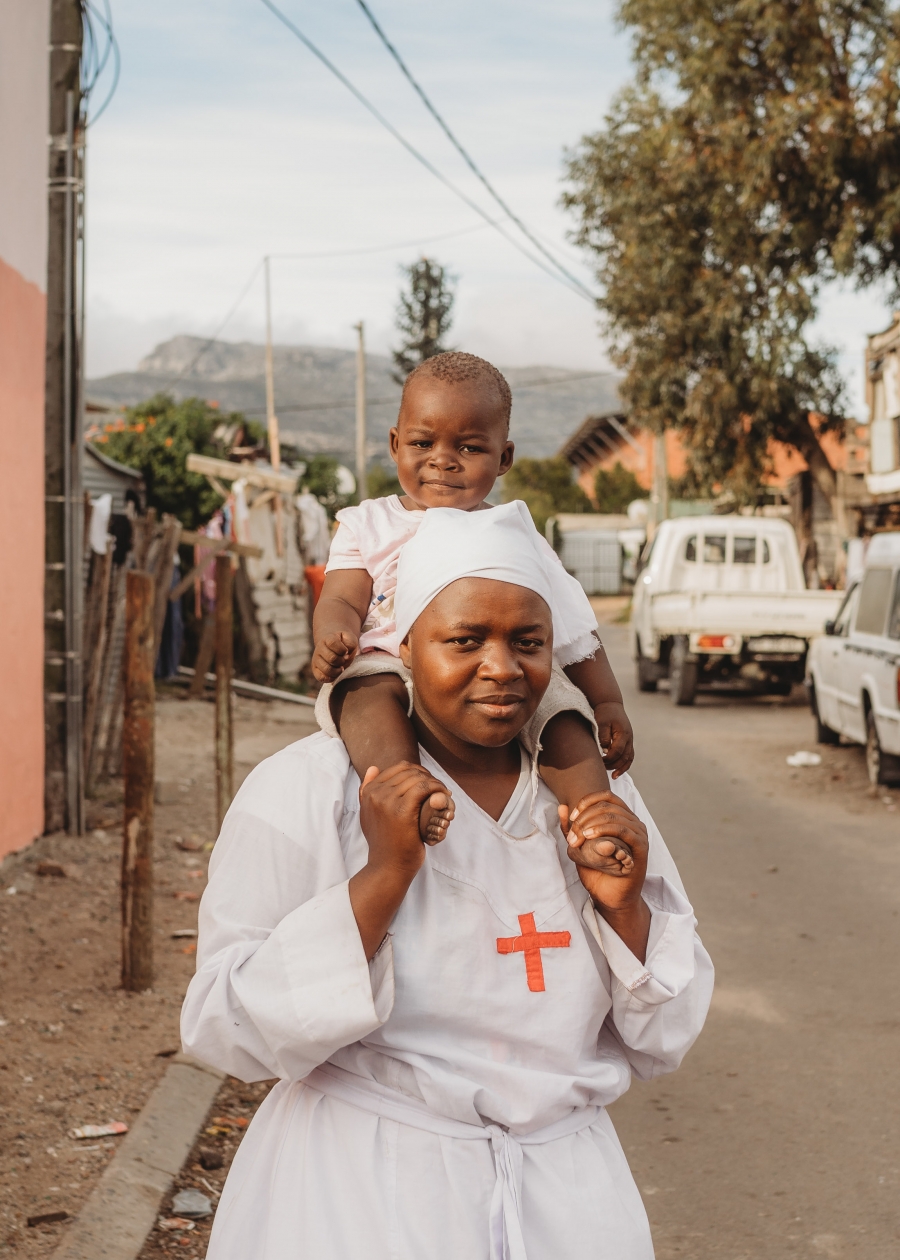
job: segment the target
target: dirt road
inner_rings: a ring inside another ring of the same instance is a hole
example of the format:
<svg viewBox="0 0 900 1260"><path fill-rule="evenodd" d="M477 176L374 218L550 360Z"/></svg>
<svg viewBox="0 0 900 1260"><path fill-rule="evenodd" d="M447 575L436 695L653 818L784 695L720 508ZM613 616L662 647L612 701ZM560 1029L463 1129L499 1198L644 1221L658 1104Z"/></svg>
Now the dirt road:
<svg viewBox="0 0 900 1260"><path fill-rule="evenodd" d="M611 1111L650 1214L659 1260L774 1260L823 1257L895 1260L900 1254L900 872L900 792L869 794L859 748L819 748L824 762L816 769L790 770L784 758L798 749L814 749L811 721L800 693L790 701L705 696L692 708L676 709L665 694L636 693L624 626L602 627L638 736L634 776L679 864L717 970L716 996L705 1031L677 1074L634 1087Z"/></svg>

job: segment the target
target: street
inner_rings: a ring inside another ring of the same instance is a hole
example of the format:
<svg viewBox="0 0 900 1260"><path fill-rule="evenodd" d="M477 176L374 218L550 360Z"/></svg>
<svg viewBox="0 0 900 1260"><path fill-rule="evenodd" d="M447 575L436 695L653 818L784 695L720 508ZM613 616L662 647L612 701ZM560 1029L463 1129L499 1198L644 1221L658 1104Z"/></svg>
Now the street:
<svg viewBox="0 0 900 1260"><path fill-rule="evenodd" d="M677 1074L635 1085L611 1112L651 1218L658 1260L768 1260L813 1256L894 1260L900 1253L900 1138L897 1122L900 1017L897 1000L900 977L900 792L868 789L861 748L820 748L822 766L792 771L784 759L797 749L814 749L812 723L800 687L788 701L738 696L700 696L693 708L675 708L666 692L638 694L627 649L627 626L600 625L637 734L634 776L676 859L717 971L716 993L705 1030Z"/></svg>

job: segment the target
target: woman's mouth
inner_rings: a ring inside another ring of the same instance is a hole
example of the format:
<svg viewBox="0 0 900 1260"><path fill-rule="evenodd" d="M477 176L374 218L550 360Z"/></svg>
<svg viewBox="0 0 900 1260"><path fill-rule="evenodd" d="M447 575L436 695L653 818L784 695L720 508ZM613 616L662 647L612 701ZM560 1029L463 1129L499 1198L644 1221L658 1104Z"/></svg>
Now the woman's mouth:
<svg viewBox="0 0 900 1260"><path fill-rule="evenodd" d="M515 716L524 702L524 697L517 695L500 695L494 696L473 698L469 703L475 705L488 717L496 719L507 719Z"/></svg>

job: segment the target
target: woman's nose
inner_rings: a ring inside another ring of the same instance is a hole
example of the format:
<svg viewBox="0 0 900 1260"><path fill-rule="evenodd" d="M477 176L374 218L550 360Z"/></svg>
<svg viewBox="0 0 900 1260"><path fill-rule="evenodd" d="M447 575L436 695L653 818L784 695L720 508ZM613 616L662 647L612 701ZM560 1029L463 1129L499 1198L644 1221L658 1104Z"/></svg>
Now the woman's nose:
<svg viewBox="0 0 900 1260"><path fill-rule="evenodd" d="M486 644L479 670L479 676L483 678L498 682L507 682L523 677L523 671L516 654L503 644Z"/></svg>

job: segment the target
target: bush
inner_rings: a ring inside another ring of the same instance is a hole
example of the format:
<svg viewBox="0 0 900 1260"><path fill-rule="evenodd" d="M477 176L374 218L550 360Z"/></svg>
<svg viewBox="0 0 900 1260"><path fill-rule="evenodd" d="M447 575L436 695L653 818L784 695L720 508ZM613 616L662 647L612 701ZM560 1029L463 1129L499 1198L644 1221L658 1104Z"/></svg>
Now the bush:
<svg viewBox="0 0 900 1260"><path fill-rule="evenodd" d="M207 521L223 501L203 475L188 472L185 465L188 455L194 453L222 458L227 454L214 439L215 430L221 425L240 423L254 438L259 428L237 412L226 416L201 399L193 398L178 403L169 395L159 394L127 410L121 418L105 425L91 440L99 451L122 464L141 470L146 485L148 506L176 516L187 529L194 529Z"/></svg>
<svg viewBox="0 0 900 1260"><path fill-rule="evenodd" d="M393 464L389 469L379 463L374 463L367 471L367 494L369 498L387 497L394 494L402 496L404 492L399 482Z"/></svg>
<svg viewBox="0 0 900 1260"><path fill-rule="evenodd" d="M307 460L306 469L299 481L299 488L309 490L325 507L330 520L334 521L337 511L357 501L355 495L343 495L338 490L338 473L339 461L333 457L319 453Z"/></svg>
<svg viewBox="0 0 900 1260"><path fill-rule="evenodd" d="M593 511L591 503L584 491L572 480L572 469L563 457L518 460L504 477L502 495L504 503L520 498L528 506L537 529L544 535L547 519L558 513L580 513Z"/></svg>
<svg viewBox="0 0 900 1260"><path fill-rule="evenodd" d="M594 496L597 503L597 511L602 514L624 514L629 504L636 499L644 499L648 497L647 492L639 483L633 472L626 468L618 461L612 469L598 469L594 480Z"/></svg>

